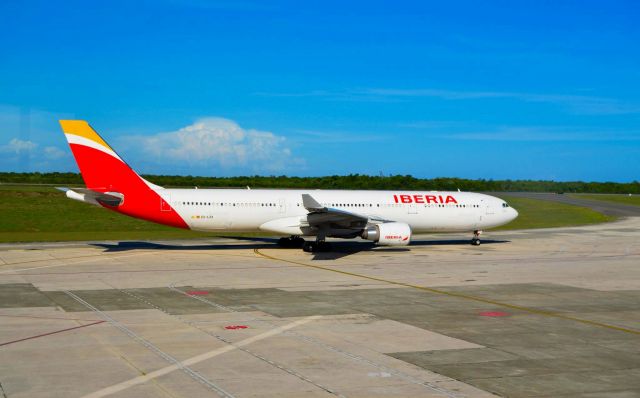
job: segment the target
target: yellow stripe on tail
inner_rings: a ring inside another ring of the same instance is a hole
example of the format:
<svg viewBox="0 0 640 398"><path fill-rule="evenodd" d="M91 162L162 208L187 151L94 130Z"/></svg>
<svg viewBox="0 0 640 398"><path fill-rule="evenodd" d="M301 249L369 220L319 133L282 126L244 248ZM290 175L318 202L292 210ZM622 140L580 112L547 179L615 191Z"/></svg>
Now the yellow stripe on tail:
<svg viewBox="0 0 640 398"><path fill-rule="evenodd" d="M86 121L80 120L59 120L60 124L64 133L67 134L71 134L86 138L99 144L112 151L111 147L100 137Z"/></svg>

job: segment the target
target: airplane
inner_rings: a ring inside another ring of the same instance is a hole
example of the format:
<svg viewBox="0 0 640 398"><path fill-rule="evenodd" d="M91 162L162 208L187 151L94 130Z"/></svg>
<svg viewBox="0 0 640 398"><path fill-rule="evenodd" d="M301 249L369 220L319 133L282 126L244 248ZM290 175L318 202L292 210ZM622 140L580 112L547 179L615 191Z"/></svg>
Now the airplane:
<svg viewBox="0 0 640 398"><path fill-rule="evenodd" d="M306 252L330 251L326 237L349 238L362 238L383 246L404 246L409 244L413 233L473 231L471 245L480 245L480 233L484 229L500 226L510 222L518 216L518 212L501 199L484 194L467 192L351 190L273 189L167 189L149 182L136 173L85 120L59 120L87 188L61 188L68 198L103 207L132 217L179 228L209 232L264 232L284 236L277 242L284 247L300 247ZM308 242L302 237L316 237Z"/></svg>

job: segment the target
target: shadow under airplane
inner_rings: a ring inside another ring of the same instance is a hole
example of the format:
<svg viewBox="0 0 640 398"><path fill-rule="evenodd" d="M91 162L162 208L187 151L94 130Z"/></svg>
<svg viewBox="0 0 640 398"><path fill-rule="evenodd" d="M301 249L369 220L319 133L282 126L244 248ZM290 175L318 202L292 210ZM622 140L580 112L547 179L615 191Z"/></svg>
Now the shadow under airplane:
<svg viewBox="0 0 640 398"><path fill-rule="evenodd" d="M256 249L270 249L277 248L281 250L299 250L303 253L300 249L283 248L277 247L278 238L242 237L225 236L222 238L248 242L240 244L168 244L140 241L125 241L114 244L104 243L92 243L93 246L105 248L105 252L118 252L136 250L173 250L180 251L203 250ZM386 253L408 252L412 246L469 246L469 240L465 239L457 240L420 240L412 241L408 247L377 246L373 242L351 241L331 241L331 251L313 254L312 260L333 260L361 252L372 251ZM482 245L509 243L508 240L489 240L482 240Z"/></svg>

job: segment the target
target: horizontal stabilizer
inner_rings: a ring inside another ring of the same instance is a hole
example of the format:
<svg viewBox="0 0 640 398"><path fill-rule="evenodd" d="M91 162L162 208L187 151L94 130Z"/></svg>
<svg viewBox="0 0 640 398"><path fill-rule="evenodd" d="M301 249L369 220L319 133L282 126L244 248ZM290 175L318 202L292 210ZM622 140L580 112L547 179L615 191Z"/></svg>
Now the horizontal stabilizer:
<svg viewBox="0 0 640 398"><path fill-rule="evenodd" d="M68 198L96 205L101 205L113 207L120 206L124 201L124 195L117 192L100 192L84 188L75 188L57 187L55 188L64 192Z"/></svg>

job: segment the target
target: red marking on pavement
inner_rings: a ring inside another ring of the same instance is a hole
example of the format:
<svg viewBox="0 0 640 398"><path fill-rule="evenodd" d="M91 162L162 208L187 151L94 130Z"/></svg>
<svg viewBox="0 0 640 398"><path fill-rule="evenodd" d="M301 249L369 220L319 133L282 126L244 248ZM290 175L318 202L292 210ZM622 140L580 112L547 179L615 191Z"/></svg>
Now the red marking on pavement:
<svg viewBox="0 0 640 398"><path fill-rule="evenodd" d="M189 295L207 295L210 293L207 291L187 291L186 293Z"/></svg>
<svg viewBox="0 0 640 398"><path fill-rule="evenodd" d="M0 343L0 346L3 346L23 341L37 338L55 334L63 332L72 330L86 327L106 322L104 321L99 321L92 323L78 326L64 329L51 332L33 336L28 337L3 343Z"/></svg>
<svg viewBox="0 0 640 398"><path fill-rule="evenodd" d="M479 314L480 316L493 317L504 317L509 315L508 313L500 311L486 311L484 312L480 312Z"/></svg>
<svg viewBox="0 0 640 398"><path fill-rule="evenodd" d="M228 325L230 326L225 326L225 329L231 330L244 329L248 328L248 326L244 325Z"/></svg>
<svg viewBox="0 0 640 398"><path fill-rule="evenodd" d="M73 321L80 321L93 322L98 321L95 319L83 319L75 318L53 317L34 316L28 315L16 315L4 314L0 314L0 317L14 317L23 318L44 319L62 320Z"/></svg>

